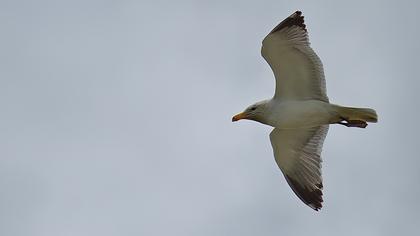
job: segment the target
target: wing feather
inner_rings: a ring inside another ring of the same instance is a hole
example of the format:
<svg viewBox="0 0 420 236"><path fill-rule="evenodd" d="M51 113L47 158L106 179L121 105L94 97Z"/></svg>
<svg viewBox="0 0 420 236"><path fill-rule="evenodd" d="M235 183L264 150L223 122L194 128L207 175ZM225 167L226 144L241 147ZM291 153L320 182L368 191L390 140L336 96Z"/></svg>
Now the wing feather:
<svg viewBox="0 0 420 236"><path fill-rule="evenodd" d="M326 94L326 87L322 62L310 46L306 26L301 12L297 11L279 24L264 38L261 51L264 58L273 70L276 80L276 89L274 97L285 100L307 100L314 99L328 102L328 98Z"/></svg>
<svg viewBox="0 0 420 236"><path fill-rule="evenodd" d="M276 128L270 133L270 138L276 162L283 173L288 183L297 196L306 204L315 210L319 210L322 206L322 189L323 187L322 182L321 163L322 161L321 156L322 146L328 131L328 124L320 127L283 130Z"/></svg>

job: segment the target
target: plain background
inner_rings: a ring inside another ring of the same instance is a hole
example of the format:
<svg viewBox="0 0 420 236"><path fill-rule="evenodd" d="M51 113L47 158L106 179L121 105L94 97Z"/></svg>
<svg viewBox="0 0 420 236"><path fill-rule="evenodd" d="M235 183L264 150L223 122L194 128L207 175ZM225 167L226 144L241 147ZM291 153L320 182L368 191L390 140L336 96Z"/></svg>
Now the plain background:
<svg viewBox="0 0 420 236"><path fill-rule="evenodd" d="M10 1L0 0L0 236L117 235L415 235L420 228L418 133L419 101L416 95L419 89L419 5L413 1L135 1ZM231 117L256 101L271 97L274 90L274 80L271 70L260 55L261 40L271 29L296 10L303 11L313 47L324 63L328 92L331 102L346 105L376 108L380 122L361 129L331 126L323 150L324 208L318 213L304 205L292 192L275 164L268 136L272 128L253 122L231 123Z"/></svg>

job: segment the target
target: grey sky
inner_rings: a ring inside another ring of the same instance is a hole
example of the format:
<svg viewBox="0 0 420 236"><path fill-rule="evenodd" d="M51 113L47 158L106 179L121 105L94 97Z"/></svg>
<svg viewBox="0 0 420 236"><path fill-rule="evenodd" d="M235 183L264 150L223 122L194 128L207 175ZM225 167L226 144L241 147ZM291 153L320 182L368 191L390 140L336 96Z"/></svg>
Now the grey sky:
<svg viewBox="0 0 420 236"><path fill-rule="evenodd" d="M415 93L419 90L419 6L416 2L358 1L199 1L2 1L0 5L0 235L14 236L109 235L330 235L414 235L420 224L418 138L419 101ZM271 128L252 122L230 123L231 116L251 103L273 96L274 80L271 70L260 55L261 39L278 23L297 9L304 12L312 46L324 63L328 93L332 103L376 108L380 122L361 129L331 126L323 150L324 208L316 213L301 202L292 192L275 164L268 136Z"/></svg>

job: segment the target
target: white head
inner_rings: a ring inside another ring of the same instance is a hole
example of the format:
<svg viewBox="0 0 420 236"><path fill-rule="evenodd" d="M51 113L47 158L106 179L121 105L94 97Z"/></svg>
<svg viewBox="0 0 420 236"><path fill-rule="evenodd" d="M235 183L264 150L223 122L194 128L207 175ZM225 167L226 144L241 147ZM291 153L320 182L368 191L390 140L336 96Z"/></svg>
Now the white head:
<svg viewBox="0 0 420 236"><path fill-rule="evenodd" d="M262 123L266 124L267 122L267 117L266 112L268 108L268 100L263 100L265 101L258 102L248 107L242 112L234 116L233 115L232 122L234 122L243 119L253 120Z"/></svg>

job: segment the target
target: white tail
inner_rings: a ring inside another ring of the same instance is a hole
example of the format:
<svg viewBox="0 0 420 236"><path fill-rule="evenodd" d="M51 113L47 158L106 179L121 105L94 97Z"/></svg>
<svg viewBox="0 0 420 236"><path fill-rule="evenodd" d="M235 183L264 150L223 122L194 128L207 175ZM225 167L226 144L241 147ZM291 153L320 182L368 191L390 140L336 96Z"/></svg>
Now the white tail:
<svg viewBox="0 0 420 236"><path fill-rule="evenodd" d="M356 120L376 123L378 120L377 114L375 110L368 108L363 108L343 107L338 107L338 112L341 116L347 120Z"/></svg>
<svg viewBox="0 0 420 236"><path fill-rule="evenodd" d="M340 117L339 116L340 121L336 123L338 123L350 127L355 127L364 128L367 126L367 122L377 123L378 119L377 114L375 110L368 108L357 108L349 107L335 106L336 111Z"/></svg>

